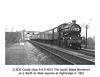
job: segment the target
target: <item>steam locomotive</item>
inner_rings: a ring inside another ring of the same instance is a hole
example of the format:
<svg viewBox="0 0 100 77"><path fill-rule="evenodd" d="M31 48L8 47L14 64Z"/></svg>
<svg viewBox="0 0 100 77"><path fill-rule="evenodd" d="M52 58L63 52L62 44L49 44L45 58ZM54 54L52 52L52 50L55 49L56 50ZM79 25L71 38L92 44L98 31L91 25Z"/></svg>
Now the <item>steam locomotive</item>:
<svg viewBox="0 0 100 77"><path fill-rule="evenodd" d="M81 49L81 42L82 38L80 32L81 34L81 29L80 25L76 24L76 20L72 20L72 22L68 23L64 23L60 25L59 26L49 30L42 32L41 32L37 34L34 34L33 37L32 35L30 39L33 40L40 42L47 43L53 45L51 44L56 45L58 45L59 46L68 48Z"/></svg>

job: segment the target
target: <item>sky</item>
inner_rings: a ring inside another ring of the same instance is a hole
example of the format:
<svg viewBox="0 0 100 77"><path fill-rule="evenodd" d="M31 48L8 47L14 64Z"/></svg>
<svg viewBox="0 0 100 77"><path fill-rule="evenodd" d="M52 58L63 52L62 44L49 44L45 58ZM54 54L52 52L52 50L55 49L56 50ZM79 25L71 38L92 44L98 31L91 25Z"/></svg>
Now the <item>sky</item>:
<svg viewBox="0 0 100 77"><path fill-rule="evenodd" d="M20 31L21 30L26 29L24 30L37 31L43 31L51 29L58 26L63 23L71 22L72 20L76 20L78 25L79 24L82 28L82 35L85 36L85 30L84 26L88 24L89 26L88 32L88 36L92 36L91 37L95 35L94 16L95 18L93 9L95 9L94 2L97 0L2 0L0 6L2 6L1 11L1 26L4 26L6 30L11 30L11 29Z"/></svg>

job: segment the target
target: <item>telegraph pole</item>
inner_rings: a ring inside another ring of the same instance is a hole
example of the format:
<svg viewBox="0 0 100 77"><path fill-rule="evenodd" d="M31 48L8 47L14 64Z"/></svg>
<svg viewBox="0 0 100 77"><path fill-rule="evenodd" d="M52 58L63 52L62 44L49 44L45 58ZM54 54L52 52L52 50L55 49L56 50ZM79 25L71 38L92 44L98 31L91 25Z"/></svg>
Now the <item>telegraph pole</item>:
<svg viewBox="0 0 100 77"><path fill-rule="evenodd" d="M85 45L86 50L87 48L87 31L89 27L90 23L92 20L91 18L90 21L90 22L85 25L87 26L84 26L86 30L86 34Z"/></svg>
<svg viewBox="0 0 100 77"><path fill-rule="evenodd" d="M88 25L86 25L86 43L85 47L87 50L87 31Z"/></svg>

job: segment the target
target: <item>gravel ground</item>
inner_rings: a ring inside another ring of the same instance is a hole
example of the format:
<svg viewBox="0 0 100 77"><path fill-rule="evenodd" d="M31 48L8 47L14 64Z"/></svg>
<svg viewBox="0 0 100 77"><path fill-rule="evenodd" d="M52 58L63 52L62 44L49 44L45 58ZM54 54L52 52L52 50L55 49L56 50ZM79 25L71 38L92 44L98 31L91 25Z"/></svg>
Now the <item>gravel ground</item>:
<svg viewBox="0 0 100 77"><path fill-rule="evenodd" d="M46 65L57 64L54 62L47 56L41 52L36 48L28 42L23 43L25 44L21 43L17 43L12 45L11 47L7 48L6 47L5 54L5 64L8 65Z"/></svg>

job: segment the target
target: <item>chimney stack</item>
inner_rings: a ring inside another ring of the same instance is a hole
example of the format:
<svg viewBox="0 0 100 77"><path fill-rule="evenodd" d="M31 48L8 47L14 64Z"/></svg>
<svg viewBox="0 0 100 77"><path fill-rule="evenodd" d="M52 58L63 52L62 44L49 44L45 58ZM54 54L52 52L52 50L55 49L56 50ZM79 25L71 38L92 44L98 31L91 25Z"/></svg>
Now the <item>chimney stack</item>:
<svg viewBox="0 0 100 77"><path fill-rule="evenodd" d="M72 23L75 24L76 24L76 20L72 20Z"/></svg>

